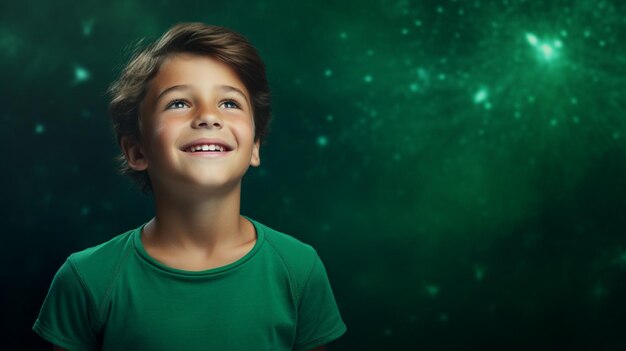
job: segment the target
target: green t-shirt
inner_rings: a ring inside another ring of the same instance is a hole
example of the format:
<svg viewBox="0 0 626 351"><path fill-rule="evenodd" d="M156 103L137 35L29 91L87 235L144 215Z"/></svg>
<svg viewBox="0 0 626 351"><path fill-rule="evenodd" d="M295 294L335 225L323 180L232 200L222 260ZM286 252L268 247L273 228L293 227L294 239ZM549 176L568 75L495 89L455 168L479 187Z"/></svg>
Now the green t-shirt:
<svg viewBox="0 0 626 351"><path fill-rule="evenodd" d="M165 266L148 255L142 244L140 234L145 223L102 244L71 254L55 275L33 330L46 340L69 350L258 350L307 350L334 340L346 333L346 326L342 320L323 264L314 248L288 235L269 228L261 223L244 216L253 223L257 234L257 240L250 252L240 259L228 265L204 271L185 271Z"/></svg>

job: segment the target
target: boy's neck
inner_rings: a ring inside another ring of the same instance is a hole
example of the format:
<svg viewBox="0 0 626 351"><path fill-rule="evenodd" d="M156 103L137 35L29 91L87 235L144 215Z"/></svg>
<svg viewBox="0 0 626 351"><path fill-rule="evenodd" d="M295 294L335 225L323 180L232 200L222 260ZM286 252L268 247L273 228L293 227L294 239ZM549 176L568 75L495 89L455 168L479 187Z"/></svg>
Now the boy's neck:
<svg viewBox="0 0 626 351"><path fill-rule="evenodd" d="M240 200L241 188L240 184L230 191L212 197L196 197L177 194L169 194L155 191L154 195L156 216L144 228L144 239L159 248L193 252L200 251L207 253L240 245L242 241L250 240L249 222L240 215Z"/></svg>

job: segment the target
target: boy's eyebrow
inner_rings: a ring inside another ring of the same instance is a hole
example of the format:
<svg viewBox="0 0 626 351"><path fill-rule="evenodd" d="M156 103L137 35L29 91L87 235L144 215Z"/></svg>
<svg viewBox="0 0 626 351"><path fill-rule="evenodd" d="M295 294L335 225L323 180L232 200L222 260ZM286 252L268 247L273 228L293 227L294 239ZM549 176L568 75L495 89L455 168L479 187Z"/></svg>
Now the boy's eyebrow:
<svg viewBox="0 0 626 351"><path fill-rule="evenodd" d="M160 92L156 99L157 103L165 94L175 90L189 90L193 89L193 86L185 84L180 85L175 85L167 88ZM232 91L241 95L246 101L249 104L248 98L243 91L235 87L228 85L218 85L217 88L222 91L226 92L230 92Z"/></svg>

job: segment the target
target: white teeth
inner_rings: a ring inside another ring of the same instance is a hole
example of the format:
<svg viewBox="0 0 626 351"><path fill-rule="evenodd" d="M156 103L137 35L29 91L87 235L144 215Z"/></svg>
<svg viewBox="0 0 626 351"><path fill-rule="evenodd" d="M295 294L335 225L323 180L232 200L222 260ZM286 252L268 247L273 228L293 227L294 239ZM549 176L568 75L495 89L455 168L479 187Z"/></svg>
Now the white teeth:
<svg viewBox="0 0 626 351"><path fill-rule="evenodd" d="M206 145L201 145L193 146L189 148L189 152L204 151L218 151L222 152L226 150L223 146L212 144L204 144Z"/></svg>

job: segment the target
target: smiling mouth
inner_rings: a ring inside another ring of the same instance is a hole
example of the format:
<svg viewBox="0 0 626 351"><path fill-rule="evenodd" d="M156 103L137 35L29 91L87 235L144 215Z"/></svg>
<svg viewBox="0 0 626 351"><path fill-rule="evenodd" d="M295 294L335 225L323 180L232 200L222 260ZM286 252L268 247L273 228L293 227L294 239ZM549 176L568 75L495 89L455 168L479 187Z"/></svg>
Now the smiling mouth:
<svg viewBox="0 0 626 351"><path fill-rule="evenodd" d="M192 153L203 152L216 153L229 151L225 146L216 144L211 144L209 145L197 145L189 147L183 150L183 151Z"/></svg>

